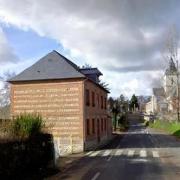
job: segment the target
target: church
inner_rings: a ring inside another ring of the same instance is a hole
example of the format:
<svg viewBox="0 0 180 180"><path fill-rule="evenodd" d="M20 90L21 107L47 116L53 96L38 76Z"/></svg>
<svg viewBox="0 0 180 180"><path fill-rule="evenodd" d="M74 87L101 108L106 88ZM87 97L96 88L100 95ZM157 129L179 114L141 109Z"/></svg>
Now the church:
<svg viewBox="0 0 180 180"><path fill-rule="evenodd" d="M177 92L178 87L177 85L179 80L177 67L176 66L174 61L173 58L170 58L169 63L169 65L165 72L162 84L163 84L162 87L159 87L153 88L153 93L150 102L149 101L146 105L146 113L150 114L167 113L175 113L177 110L177 104L178 90Z"/></svg>

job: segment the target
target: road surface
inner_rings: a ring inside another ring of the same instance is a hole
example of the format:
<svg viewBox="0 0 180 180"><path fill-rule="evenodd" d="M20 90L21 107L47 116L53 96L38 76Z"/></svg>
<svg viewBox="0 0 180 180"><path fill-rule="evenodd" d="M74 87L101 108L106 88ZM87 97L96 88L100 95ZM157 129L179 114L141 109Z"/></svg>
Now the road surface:
<svg viewBox="0 0 180 180"><path fill-rule="evenodd" d="M146 128L141 124L138 121L132 120L130 124L129 130L123 137L119 136L114 140L112 144L105 148L100 150L94 151L86 152L82 158L70 168L64 172L60 172L60 173L50 178L51 179L84 180L153 180L180 180L180 141L174 137Z"/></svg>

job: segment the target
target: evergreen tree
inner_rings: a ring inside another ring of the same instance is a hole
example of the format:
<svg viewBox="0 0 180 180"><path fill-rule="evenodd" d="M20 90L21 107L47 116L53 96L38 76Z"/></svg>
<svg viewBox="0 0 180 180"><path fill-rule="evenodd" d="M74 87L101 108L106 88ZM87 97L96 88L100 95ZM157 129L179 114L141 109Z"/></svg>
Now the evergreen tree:
<svg viewBox="0 0 180 180"><path fill-rule="evenodd" d="M133 94L130 101L130 106L131 110L136 110L134 109L139 108L138 100L136 96L134 95L136 94Z"/></svg>

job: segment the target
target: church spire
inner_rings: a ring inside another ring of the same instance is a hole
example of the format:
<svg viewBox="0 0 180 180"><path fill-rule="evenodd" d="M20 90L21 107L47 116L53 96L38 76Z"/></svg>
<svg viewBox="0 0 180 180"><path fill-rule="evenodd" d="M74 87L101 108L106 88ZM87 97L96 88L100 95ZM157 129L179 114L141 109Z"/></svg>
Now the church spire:
<svg viewBox="0 0 180 180"><path fill-rule="evenodd" d="M169 66L166 70L166 74L171 75L169 74L173 74L177 72L177 69L174 62L173 58L171 57L169 61Z"/></svg>

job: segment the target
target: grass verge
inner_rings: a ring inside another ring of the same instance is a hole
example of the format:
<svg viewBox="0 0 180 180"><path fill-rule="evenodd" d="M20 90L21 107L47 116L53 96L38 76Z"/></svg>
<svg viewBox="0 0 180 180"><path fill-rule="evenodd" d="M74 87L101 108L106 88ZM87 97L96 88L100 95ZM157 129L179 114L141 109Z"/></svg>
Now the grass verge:
<svg viewBox="0 0 180 180"><path fill-rule="evenodd" d="M151 123L148 125L152 128L154 128L158 129L163 130L177 137L180 137L180 123L174 122L170 122L157 120L153 123Z"/></svg>

